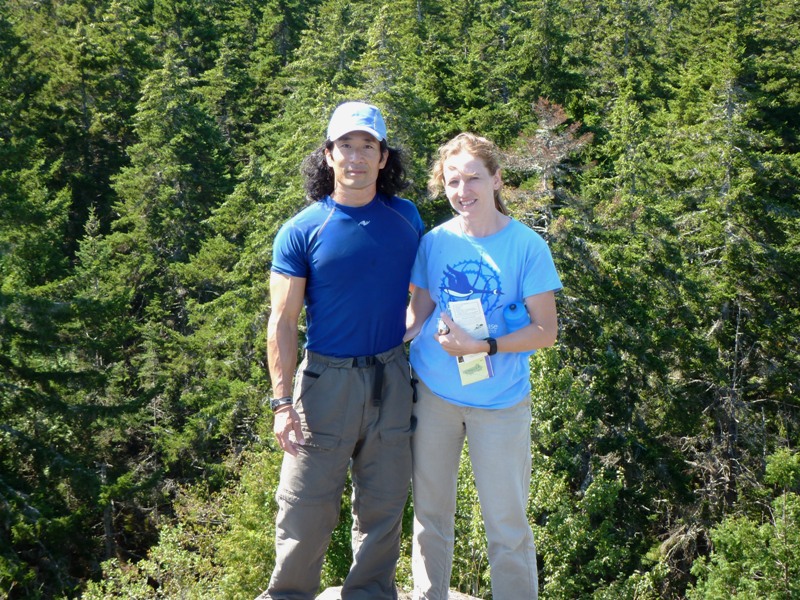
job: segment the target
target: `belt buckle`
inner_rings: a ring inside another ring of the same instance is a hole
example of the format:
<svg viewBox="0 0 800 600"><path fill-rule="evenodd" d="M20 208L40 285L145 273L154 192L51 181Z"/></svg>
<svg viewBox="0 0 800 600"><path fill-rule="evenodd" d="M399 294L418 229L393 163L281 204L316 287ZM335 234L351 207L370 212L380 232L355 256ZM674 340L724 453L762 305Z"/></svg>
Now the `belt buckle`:
<svg viewBox="0 0 800 600"><path fill-rule="evenodd" d="M376 361L374 356L361 356L357 357L354 357L353 362L353 366L357 368L364 368L369 367L374 365Z"/></svg>

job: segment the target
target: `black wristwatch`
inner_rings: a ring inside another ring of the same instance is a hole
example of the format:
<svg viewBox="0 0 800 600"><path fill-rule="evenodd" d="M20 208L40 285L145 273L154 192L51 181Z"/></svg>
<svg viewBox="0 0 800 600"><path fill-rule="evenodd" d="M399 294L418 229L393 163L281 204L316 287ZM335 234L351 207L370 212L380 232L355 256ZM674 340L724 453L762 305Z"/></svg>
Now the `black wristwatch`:
<svg viewBox="0 0 800 600"><path fill-rule="evenodd" d="M497 343L496 339L491 337L488 337L483 340L487 342L488 342L490 348L488 354L490 356L495 355L497 352Z"/></svg>
<svg viewBox="0 0 800 600"><path fill-rule="evenodd" d="M273 412L283 406L292 404L293 400L291 396L284 396L286 397L272 398L270 400L270 406Z"/></svg>

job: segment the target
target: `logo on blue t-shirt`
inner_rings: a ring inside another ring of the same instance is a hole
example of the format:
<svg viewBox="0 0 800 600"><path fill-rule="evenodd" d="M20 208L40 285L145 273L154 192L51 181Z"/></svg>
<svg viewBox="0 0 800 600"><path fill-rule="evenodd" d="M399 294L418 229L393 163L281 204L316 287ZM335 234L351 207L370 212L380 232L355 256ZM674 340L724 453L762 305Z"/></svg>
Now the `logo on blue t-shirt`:
<svg viewBox="0 0 800 600"><path fill-rule="evenodd" d="M466 260L454 265L447 265L441 281L439 299L440 306L446 307L450 301L466 300L478 297L481 301L484 312L487 317L497 308L502 294L500 279L496 271L481 260Z"/></svg>

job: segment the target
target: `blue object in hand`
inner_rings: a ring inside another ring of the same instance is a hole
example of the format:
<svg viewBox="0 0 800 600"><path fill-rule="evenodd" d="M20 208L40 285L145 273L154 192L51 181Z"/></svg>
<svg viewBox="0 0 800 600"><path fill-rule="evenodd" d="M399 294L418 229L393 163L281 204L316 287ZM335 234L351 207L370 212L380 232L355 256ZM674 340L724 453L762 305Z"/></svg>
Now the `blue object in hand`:
<svg viewBox="0 0 800 600"><path fill-rule="evenodd" d="M512 302L503 308L503 316L507 328L507 332L511 333L531 323L527 309L523 302ZM531 356L535 351L520 352L524 356Z"/></svg>
<svg viewBox="0 0 800 600"><path fill-rule="evenodd" d="M503 316L509 333L513 332L531 323L530 318L526 308L523 302L513 302L505 306L503 312Z"/></svg>

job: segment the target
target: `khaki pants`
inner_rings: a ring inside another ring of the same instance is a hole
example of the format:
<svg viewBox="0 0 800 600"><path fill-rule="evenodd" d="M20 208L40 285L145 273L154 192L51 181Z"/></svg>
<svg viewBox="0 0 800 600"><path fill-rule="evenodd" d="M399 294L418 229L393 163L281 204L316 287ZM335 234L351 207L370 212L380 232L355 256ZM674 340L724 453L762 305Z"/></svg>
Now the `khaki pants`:
<svg viewBox="0 0 800 600"><path fill-rule="evenodd" d="M345 600L396 599L395 572L399 551L402 518L410 483L412 390L409 365L402 346L366 360L327 357L308 351L298 370L294 393L295 407L301 418L306 443L295 457L285 453L276 497L279 507L276 525L276 563L267 592L260 597L284 600L311 600L319 591L321 568L331 535L337 524L347 469L351 470L353 485L353 563L341 591Z"/></svg>
<svg viewBox="0 0 800 600"><path fill-rule="evenodd" d="M420 380L417 384L418 400L413 409L417 424L413 439L413 491L415 520L412 559L415 599L447 600L452 568L458 469L464 440L468 440L469 454L486 530L491 577L492 597L496 600L535 600L538 596L538 575L533 534L526 515L531 473L530 432L531 418L530 397L508 408L493 410L457 406L436 395Z"/></svg>

